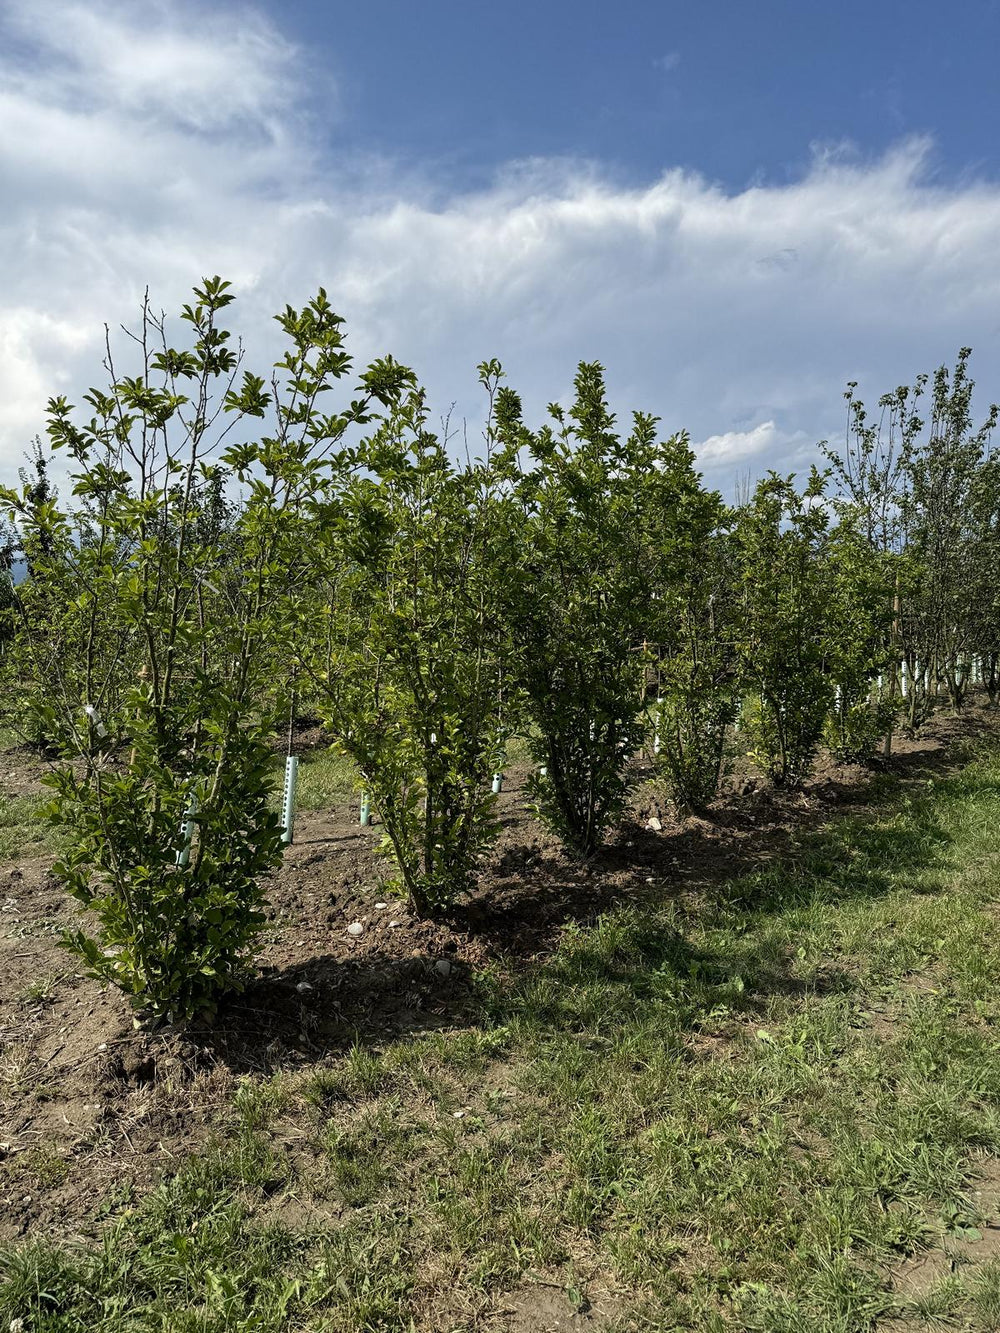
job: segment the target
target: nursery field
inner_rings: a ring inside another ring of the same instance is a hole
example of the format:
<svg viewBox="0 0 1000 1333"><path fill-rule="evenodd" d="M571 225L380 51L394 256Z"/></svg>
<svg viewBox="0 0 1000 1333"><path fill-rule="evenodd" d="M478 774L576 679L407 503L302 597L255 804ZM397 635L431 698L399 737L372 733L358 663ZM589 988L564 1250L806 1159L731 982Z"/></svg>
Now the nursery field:
<svg viewBox="0 0 1000 1333"><path fill-rule="evenodd" d="M976 695L959 718L937 714L886 761L845 767L823 758L800 789L784 791L734 778L705 818L675 819L658 779L642 768L617 833L588 861L574 856L526 810L527 761L510 765L499 805L501 832L468 899L427 920L386 889L379 825L361 829L351 775L314 731L293 737L302 764L295 840L266 884L270 915L255 977L208 1022L137 1028L125 996L88 978L56 939L81 910L49 875L60 839L37 823L42 763L21 747L0 757L0 1327L22 1330L495 1330L741 1330L845 1332L1000 1328L1000 726Z"/></svg>
<svg viewBox="0 0 1000 1333"><path fill-rule="evenodd" d="M570 398L533 424L498 360L481 361L482 429L433 417L417 373L385 354L357 373L326 291L276 315L286 353L258 374L229 328L234 292L221 277L204 278L174 323L143 299L137 328L105 333L104 387L53 399L16 485L0 484L0 946L0 1333L279 1333L857 1332L937 1327L1000 1331L1000 873L1000 459L992 446L1000 405L974 413L970 352L866 404L848 381L844 443L820 442L807 473L736 483L732 501L705 486L688 434L637 408L622 429L599 361L579 361Z"/></svg>

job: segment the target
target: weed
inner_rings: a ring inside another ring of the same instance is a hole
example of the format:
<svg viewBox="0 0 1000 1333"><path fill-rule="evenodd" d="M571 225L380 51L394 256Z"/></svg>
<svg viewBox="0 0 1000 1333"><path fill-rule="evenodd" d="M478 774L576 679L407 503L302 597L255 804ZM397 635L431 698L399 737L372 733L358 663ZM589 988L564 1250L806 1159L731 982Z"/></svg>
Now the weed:
<svg viewBox="0 0 1000 1333"><path fill-rule="evenodd" d="M250 1132L269 1128L273 1118L287 1108L291 1099L291 1090L286 1080L281 1075L277 1075L263 1082L257 1082L251 1078L244 1078L237 1089L233 1101L234 1109L244 1130Z"/></svg>
<svg viewBox="0 0 1000 1333"><path fill-rule="evenodd" d="M39 978L32 982L19 993L18 1000L25 1007L49 1004L53 1002L58 985L66 978L67 974L63 972L57 972Z"/></svg>

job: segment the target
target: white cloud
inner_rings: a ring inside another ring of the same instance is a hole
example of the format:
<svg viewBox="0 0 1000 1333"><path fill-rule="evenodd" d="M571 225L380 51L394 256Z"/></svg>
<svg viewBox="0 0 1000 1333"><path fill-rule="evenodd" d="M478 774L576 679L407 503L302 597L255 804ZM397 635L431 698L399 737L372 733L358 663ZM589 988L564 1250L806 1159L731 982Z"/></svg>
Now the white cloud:
<svg viewBox="0 0 1000 1333"><path fill-rule="evenodd" d="M18 38L43 61L48 100L83 115L102 109L129 113L141 118L164 118L170 123L199 132L254 128L272 133L281 131L279 116L291 109L295 93L294 64L300 58L291 44L252 11L198 5L192 0L145 0L142 5L116 0L93 5L71 0L8 0L5 10L7 37ZM31 73L14 68L12 84L27 93Z"/></svg>
<svg viewBox="0 0 1000 1333"><path fill-rule="evenodd" d="M42 424L37 409L48 397L73 389L66 370L59 367L60 358L64 366L72 364L75 357L89 343L89 335L81 323L54 318L41 310L14 307L0 310L0 401L3 419L11 434L16 432L24 442L41 433Z"/></svg>
<svg viewBox="0 0 1000 1333"><path fill-rule="evenodd" d="M748 431L731 431L710 437L693 447L702 466L736 465L765 451L772 451L779 438L774 421L770 420L757 425Z"/></svg>
<svg viewBox="0 0 1000 1333"><path fill-rule="evenodd" d="M844 381L858 377L870 398L972 344L983 389L997 394L1000 187L975 181L945 188L929 172L930 145L910 140L876 162L857 161L841 150L819 152L800 180L729 193L691 173L671 169L644 187L622 188L591 164L534 160L510 164L487 190L444 197L433 181L384 161L331 160L322 153L303 110L312 75L305 58L269 22L247 10L162 0L140 7L103 0L10 0L0 37L0 175L5 181L0 240L8 267L0 304L0 462L10 469L43 422L44 399L53 391L75 395L100 376L104 324L132 318L147 283L155 305L175 310L201 274L221 272L241 294L230 325L246 332L253 364L274 360L273 311L303 301L322 283L347 321L349 343L360 360L389 351L416 367L442 411L454 398L474 429L480 410L474 364L498 355L536 420L548 400L567 395L577 359L603 360L616 408L657 411L667 431L689 428L713 484L724 484L736 468L803 467L814 440L841 431Z"/></svg>

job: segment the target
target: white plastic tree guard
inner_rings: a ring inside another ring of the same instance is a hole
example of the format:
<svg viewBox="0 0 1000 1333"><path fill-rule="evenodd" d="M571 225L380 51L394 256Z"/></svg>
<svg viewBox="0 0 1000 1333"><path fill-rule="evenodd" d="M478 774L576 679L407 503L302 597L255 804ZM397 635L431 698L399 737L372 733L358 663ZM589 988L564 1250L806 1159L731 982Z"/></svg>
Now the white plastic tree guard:
<svg viewBox="0 0 1000 1333"><path fill-rule="evenodd" d="M286 759L284 787L282 807L282 842L287 845L293 842L299 760L297 756L289 755Z"/></svg>
<svg viewBox="0 0 1000 1333"><path fill-rule="evenodd" d="M84 713L93 727L96 734L99 738L104 738L107 734L106 728L95 706L91 704L86 704L83 708Z"/></svg>
<svg viewBox="0 0 1000 1333"><path fill-rule="evenodd" d="M186 868L189 864L194 828L194 816L197 812L199 803L197 796L193 791L189 796L186 806L181 826L181 845L176 856L176 863L179 868Z"/></svg>

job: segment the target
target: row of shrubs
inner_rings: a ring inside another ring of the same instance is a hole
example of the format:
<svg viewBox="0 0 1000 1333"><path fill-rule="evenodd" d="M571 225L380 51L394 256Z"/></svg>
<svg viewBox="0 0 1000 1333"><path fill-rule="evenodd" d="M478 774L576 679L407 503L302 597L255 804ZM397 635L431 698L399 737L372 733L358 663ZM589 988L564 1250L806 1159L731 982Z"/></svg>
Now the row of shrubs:
<svg viewBox="0 0 1000 1333"><path fill-rule="evenodd" d="M610 410L602 366L580 363L572 402L533 427L495 360L478 367L486 408L479 456L430 427L427 400L412 371L387 357L372 363L335 408L329 393L353 371L327 294L277 316L288 350L269 376L252 373L222 322L233 293L218 277L204 281L180 315L190 337L178 348L147 304L130 348L139 361L84 396L83 407L51 399L46 433L19 485L2 488L9 562L25 561L26 578L8 585L3 667L12 722L53 756L51 816L69 835L56 873L96 923L66 937L94 975L118 986L151 1018L206 1012L243 977L265 918L264 883L282 854L281 818L274 813L272 739L299 709L317 707L332 742L355 762L412 911L425 916L450 909L467 889L496 829L494 783L513 735L524 736L534 762L531 795L538 813L577 856L592 856L623 814L636 753L647 745L680 810L704 810L718 794L734 737L773 784L799 784L823 740L841 758L863 758L945 700L961 709L975 673L994 704L1000 691L1000 612L994 574L1000 554L1000 481L987 443L997 410L973 425L967 348L953 368L886 397L874 426L850 386L848 439L803 481L771 473L731 504L703 484L688 437L637 411L623 430Z"/></svg>

